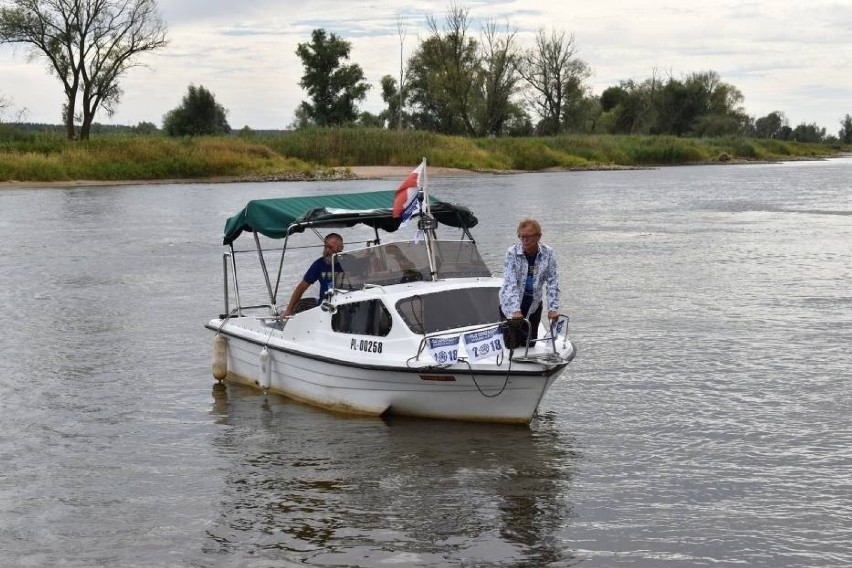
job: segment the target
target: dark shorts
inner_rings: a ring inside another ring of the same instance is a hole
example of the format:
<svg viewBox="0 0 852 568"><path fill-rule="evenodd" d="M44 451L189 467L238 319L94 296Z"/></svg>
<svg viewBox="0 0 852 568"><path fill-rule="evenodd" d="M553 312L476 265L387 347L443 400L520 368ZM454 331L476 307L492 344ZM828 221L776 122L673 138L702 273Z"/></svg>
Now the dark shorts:
<svg viewBox="0 0 852 568"><path fill-rule="evenodd" d="M533 313L529 314L524 310L529 310L529 302L522 302L521 311L530 323L529 334L525 323L520 321L515 323L501 312L502 319L507 320L503 327L504 345L509 349L514 349L520 347L525 347L528 339L530 342L530 347L534 346L538 331L543 309L543 301Z"/></svg>

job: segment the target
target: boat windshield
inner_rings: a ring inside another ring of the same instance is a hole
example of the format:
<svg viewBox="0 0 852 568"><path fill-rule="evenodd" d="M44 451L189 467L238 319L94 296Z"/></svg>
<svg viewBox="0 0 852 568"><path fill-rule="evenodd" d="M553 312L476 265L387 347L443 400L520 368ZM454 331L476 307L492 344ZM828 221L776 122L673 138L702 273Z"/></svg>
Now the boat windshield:
<svg viewBox="0 0 852 568"><path fill-rule="evenodd" d="M429 263L425 241L417 242L398 242L379 245L337 255L336 258L342 269L342 274L335 274L335 288L349 290L360 289L367 285L387 285L422 280L431 280ZM491 273L481 257L473 241L433 241L433 250L438 278L490 277Z"/></svg>
<svg viewBox="0 0 852 568"><path fill-rule="evenodd" d="M471 326L482 325L500 321L499 287L486 287L464 288L417 295L400 300L396 304L397 310L408 327L416 334L428 334Z"/></svg>

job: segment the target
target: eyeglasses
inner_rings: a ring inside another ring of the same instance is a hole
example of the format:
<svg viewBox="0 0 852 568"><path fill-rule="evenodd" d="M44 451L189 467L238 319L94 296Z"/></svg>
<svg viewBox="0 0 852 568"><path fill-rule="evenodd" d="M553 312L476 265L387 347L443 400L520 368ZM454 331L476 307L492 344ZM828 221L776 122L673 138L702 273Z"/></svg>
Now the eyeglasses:
<svg viewBox="0 0 852 568"><path fill-rule="evenodd" d="M518 234L518 238L523 241L530 240L541 236L538 232L533 234Z"/></svg>

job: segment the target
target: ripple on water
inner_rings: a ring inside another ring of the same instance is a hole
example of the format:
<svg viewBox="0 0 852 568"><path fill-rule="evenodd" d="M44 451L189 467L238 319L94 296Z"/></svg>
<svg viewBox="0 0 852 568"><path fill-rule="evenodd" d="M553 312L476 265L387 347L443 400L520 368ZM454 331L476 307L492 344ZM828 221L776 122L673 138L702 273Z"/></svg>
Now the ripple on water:
<svg viewBox="0 0 852 568"><path fill-rule="evenodd" d="M221 307L220 235L223 220L250 199L328 191L318 184L185 185L13 192L0 194L0 235L7 246L0 258L0 301L10 316L0 338L0 430L0 546L12 566L314 566L691 566L844 567L852 564L850 388L852 313L848 183L851 160L810 164L430 178L435 195L474 208L481 220L475 234L491 267L498 271L519 217L538 216L560 263L564 306L581 353L542 401L541 414L529 428L342 417L235 387L213 388L209 370L211 339L202 323ZM339 191L376 189L371 181L334 184Z"/></svg>

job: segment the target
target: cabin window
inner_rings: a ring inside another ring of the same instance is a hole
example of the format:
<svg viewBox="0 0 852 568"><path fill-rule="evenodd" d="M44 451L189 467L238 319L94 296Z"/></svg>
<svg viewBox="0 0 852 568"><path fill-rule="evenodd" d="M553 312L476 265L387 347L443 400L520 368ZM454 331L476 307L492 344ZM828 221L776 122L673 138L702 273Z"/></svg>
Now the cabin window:
<svg viewBox="0 0 852 568"><path fill-rule="evenodd" d="M398 301L396 307L402 318L411 330L416 334L432 333L469 326L482 325L500 321L499 287L483 287L481 288L469 288L417 295Z"/></svg>
<svg viewBox="0 0 852 568"><path fill-rule="evenodd" d="M336 311L332 317L332 328L335 332L359 335L386 336L391 332L391 315L380 299L374 299L366 301L349 303L337 306Z"/></svg>

